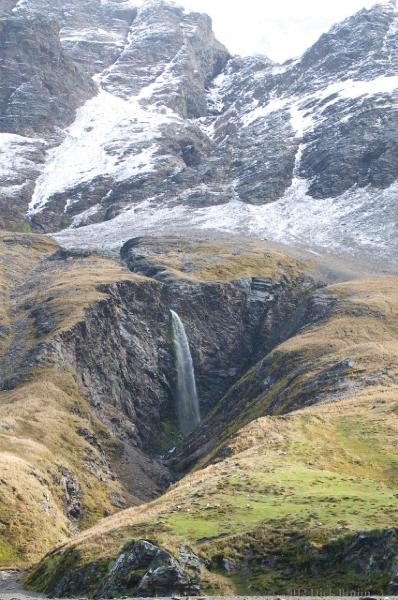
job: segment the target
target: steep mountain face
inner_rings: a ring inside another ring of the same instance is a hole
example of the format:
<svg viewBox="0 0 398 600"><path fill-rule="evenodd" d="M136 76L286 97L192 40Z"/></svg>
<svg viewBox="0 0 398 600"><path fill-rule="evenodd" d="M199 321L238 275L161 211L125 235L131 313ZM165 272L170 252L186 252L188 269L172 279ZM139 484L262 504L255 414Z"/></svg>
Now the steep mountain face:
<svg viewBox="0 0 398 600"><path fill-rule="evenodd" d="M33 15L23 19L13 15L5 18L0 18L0 76L2 83L0 93L0 154L1 158L0 179L0 226L11 229L26 218L26 208L34 190L34 183L45 160L45 151L53 137L53 143L59 143L59 130L72 122L74 118L75 109L95 93L95 85L65 54L59 41L59 27L55 20L38 15Z"/></svg>
<svg viewBox="0 0 398 600"><path fill-rule="evenodd" d="M30 18L22 19L15 16L2 19L0 32L2 56L1 69L2 84L0 102L1 118L1 131L12 134L27 135L43 135L48 131L53 131L55 127L63 127L73 121L75 109L96 92L94 82L87 78L65 54L60 43L58 25L55 20L33 14Z"/></svg>
<svg viewBox="0 0 398 600"><path fill-rule="evenodd" d="M40 12L55 20L60 28L59 41L53 20L54 48L40 45L40 54L28 52L34 67L32 74L5 72L1 146L3 153L1 179L7 225L15 227L26 219L38 230L53 231L69 227L57 237L65 246L116 249L126 240L142 232L212 230L243 232L292 244L396 261L396 161L397 93L398 15L393 0L376 5L335 26L299 59L278 66L264 57L233 58L214 38L209 18L161 0L150 0L137 10L127 1L53 2L35 0L5 4L0 43L16 63L21 49L7 41L17 24L20 31L33 21L40 31ZM57 81L52 81L53 58L61 54L64 67ZM68 89L61 103L56 100L64 84ZM6 91L17 87L15 102ZM29 92L31 102L18 97ZM42 88L50 88L48 102ZM69 124L78 105L75 121Z"/></svg>

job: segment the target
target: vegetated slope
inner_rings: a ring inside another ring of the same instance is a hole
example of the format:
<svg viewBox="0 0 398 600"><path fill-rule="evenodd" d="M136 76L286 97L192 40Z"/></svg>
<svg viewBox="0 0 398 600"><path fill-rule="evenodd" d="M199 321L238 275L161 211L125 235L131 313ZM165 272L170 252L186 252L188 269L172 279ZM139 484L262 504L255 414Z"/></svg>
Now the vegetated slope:
<svg viewBox="0 0 398 600"><path fill-rule="evenodd" d="M52 544L80 528L95 522L98 518L132 502L112 472L110 460L115 450L115 442L92 411L86 399L79 393L75 373L48 359L49 345L67 330L71 329L84 318L84 311L107 296L96 289L98 285L134 278L115 263L95 257L65 261L62 265L53 259L58 247L54 242L44 237L2 233L0 239L1 288L0 417L0 455L1 467L0 512L1 516L0 557L2 566L30 564Z"/></svg>
<svg viewBox="0 0 398 600"><path fill-rule="evenodd" d="M220 436L228 435L239 427L264 414L281 414L318 403L330 403L375 384L381 383L386 387L395 386L398 374L396 359L397 324L394 311L394 296L397 279L393 278L378 278L330 286L313 294L308 302L303 320L304 325L298 336L291 337L272 352L264 357L235 384L228 391L202 425L179 451L174 459L181 468L209 452L209 447L216 447L220 442Z"/></svg>
<svg viewBox="0 0 398 600"><path fill-rule="evenodd" d="M398 332L397 278L378 278L335 285L320 293L335 299L331 313L282 344L245 375L232 391L240 408L236 420L226 424L209 454L204 454L194 470L158 499L143 508L133 508L109 518L54 551L35 569L28 585L57 594L87 593L105 596L110 593L156 593L162 589L154 569L170 565L170 555L158 555L143 562L138 540L144 539L169 551L185 575L185 587L200 584L203 592L286 593L292 588L334 590L369 589L374 592L395 592L397 585L394 559L397 548L396 526L398 503L396 495L398 404L397 370ZM186 561L188 548L199 558L201 566ZM220 404L224 414L231 409L228 392ZM217 417L217 407L208 424ZM181 580L176 589L185 590Z"/></svg>
<svg viewBox="0 0 398 600"><path fill-rule="evenodd" d="M174 476L171 465L167 465L161 454L182 441L175 415L173 388L175 377L169 311L178 309L195 344L194 353L204 416L256 358L259 349L266 353L297 328L294 317L315 285L297 261L255 242L191 242L175 239L134 242L123 258L128 263L147 247L174 265L169 275L160 280L131 273L116 260L62 251L54 242L42 236L5 233L0 234L1 295L0 350L0 474L1 566L24 566L37 560L54 544L119 509L153 499L167 487ZM259 295L257 288L261 284L275 289L272 298ZM291 328L280 331L280 318L292 319ZM214 253L219 253L219 263L214 261Z"/></svg>

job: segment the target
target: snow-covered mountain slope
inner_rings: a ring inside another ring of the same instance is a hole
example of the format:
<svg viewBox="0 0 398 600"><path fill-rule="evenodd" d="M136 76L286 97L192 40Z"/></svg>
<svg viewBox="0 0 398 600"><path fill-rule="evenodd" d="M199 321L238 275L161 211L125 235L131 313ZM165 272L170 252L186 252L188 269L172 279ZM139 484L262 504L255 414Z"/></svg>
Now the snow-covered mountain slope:
<svg viewBox="0 0 398 600"><path fill-rule="evenodd" d="M30 115L37 102L25 103L15 128L5 128L0 140L0 184L8 209L17 204L19 218L23 205L33 226L42 231L64 230L56 236L66 246L117 249L124 240L144 232L187 232L205 229L244 233L313 248L382 258L394 262L398 256L396 195L398 188L398 16L395 1L380 3L336 25L299 59L278 65L263 57L230 57L226 49L215 40L208 16L188 12L171 2L150 0L138 9L126 0L91 0L83 4L77 0L24 0L9 3L0 24L0 50L4 45L1 24L36 22L40 12L59 22L62 60L75 66L75 82L71 87L70 112L77 110L73 121L60 111L49 119L46 131L35 122L29 131L21 125ZM46 62L38 59L44 81L50 69ZM10 133L26 137L26 141L10 138ZM2 107L3 124L10 104ZM9 177L11 160L17 177ZM53 105L60 106L56 93Z"/></svg>

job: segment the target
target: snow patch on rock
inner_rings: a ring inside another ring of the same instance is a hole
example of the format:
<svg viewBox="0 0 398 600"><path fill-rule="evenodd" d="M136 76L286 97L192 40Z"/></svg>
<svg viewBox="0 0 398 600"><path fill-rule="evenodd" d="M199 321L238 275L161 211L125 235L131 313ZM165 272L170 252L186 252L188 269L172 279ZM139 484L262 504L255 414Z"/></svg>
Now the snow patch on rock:
<svg viewBox="0 0 398 600"><path fill-rule="evenodd" d="M64 231L54 236L65 247L79 247L116 253L125 241L135 235L208 231L220 231L254 236L296 246L315 248L328 252L344 252L349 246L355 256L366 252L371 253L376 257L396 254L397 248L391 246L390 240L396 233L394 224L386 225L391 197L398 195L398 182L386 190L364 189L352 189L337 198L315 199L307 195L308 182L296 177L284 197L273 203L262 205L253 205L242 202L237 198L226 204L194 209L181 205L159 205L155 198L147 200L126 211L111 221ZM380 218L383 211L387 214Z"/></svg>
<svg viewBox="0 0 398 600"><path fill-rule="evenodd" d="M41 167L37 165L37 158L36 153L41 150L46 146L45 140L38 138L30 138L14 134L4 133L0 133L0 185L7 183L11 184L16 183L19 179L21 173L25 179L26 174L33 173L37 174Z"/></svg>
<svg viewBox="0 0 398 600"><path fill-rule="evenodd" d="M381 76L371 80L359 81L349 79L331 84L315 93L311 93L303 96L279 97L273 97L266 105L260 106L258 100L254 100L251 109L242 116L241 121L243 126L247 127L259 119L264 119L272 113L288 109L291 111L293 127L299 135L312 128L314 118L321 116L325 109L342 100L359 98L365 96L374 96L380 94L390 94L398 90L398 76ZM317 101L311 110L304 107L311 101ZM318 103L322 103L321 108Z"/></svg>
<svg viewBox="0 0 398 600"><path fill-rule="evenodd" d="M167 123L178 121L180 119L165 106L162 113L149 108L143 108L137 98L125 100L101 89L98 95L88 101L78 110L76 119L68 130L62 144L50 151L44 171L37 182L36 187L29 209L29 214L32 215L42 210L52 196L73 188L82 183L91 181L96 177L110 176L115 181L122 181L140 173L148 173L156 168L155 156L157 149L156 138L160 133L160 127Z"/></svg>

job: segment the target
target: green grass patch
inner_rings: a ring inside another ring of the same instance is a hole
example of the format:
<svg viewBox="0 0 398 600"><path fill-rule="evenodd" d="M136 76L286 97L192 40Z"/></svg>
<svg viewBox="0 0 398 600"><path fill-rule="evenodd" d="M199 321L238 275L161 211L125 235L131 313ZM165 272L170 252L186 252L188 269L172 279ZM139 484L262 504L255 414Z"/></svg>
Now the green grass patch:
<svg viewBox="0 0 398 600"><path fill-rule="evenodd" d="M0 536L0 562L3 567L8 567L17 565L20 557L17 553L14 547L7 540Z"/></svg>

